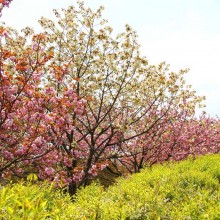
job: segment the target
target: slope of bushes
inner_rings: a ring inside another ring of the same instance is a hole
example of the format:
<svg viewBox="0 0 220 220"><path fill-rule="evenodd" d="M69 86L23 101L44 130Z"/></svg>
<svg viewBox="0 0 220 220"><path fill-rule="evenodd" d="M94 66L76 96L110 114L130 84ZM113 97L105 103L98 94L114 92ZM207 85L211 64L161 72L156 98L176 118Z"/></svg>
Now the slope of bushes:
<svg viewBox="0 0 220 220"><path fill-rule="evenodd" d="M73 204L68 197L63 195L44 184L40 186L36 185L23 183L2 187L0 191L0 213L1 219L100 219L181 219L220 219L220 155L207 155L194 160L192 158L185 161L153 166L153 169L148 168L144 169L141 173L130 176L125 179L121 179L114 185L105 190L99 184L95 183L85 188L79 189Z"/></svg>

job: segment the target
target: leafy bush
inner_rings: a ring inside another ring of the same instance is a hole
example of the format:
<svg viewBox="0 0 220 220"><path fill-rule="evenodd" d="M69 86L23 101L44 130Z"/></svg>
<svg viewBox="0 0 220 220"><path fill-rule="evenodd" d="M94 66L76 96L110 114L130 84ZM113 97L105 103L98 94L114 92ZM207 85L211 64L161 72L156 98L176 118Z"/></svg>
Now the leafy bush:
<svg viewBox="0 0 220 220"><path fill-rule="evenodd" d="M70 199L66 196L64 196L59 192L54 190L51 184L51 187L46 183L39 185L30 183L26 184L22 182L18 184L10 185L1 188L0 195L0 213L1 219L7 220L8 219L23 219L27 220L42 219L62 219L68 216L64 211L70 203Z"/></svg>
<svg viewBox="0 0 220 220"><path fill-rule="evenodd" d="M64 195L50 187L46 183L40 186L22 183L3 187L0 192L1 199L0 202L0 214L3 219L34 219L102 219L106 220L115 219L220 219L220 155L208 155L202 156L196 159L190 158L184 161L168 163L163 165L156 165L151 168L144 169L141 173L129 176L126 179L120 178L115 185L111 186L106 190L97 183L93 183L89 186L78 190L73 204L69 197Z"/></svg>

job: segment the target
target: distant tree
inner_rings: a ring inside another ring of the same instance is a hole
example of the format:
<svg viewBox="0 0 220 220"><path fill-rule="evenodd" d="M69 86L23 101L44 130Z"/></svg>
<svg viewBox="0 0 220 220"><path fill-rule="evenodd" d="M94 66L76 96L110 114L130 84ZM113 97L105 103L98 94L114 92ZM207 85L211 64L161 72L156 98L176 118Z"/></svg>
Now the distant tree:
<svg viewBox="0 0 220 220"><path fill-rule="evenodd" d="M124 157L118 157L118 162L116 168L119 172L125 168L129 173L138 172L145 166L151 166L156 163L162 163L170 160L177 161L185 159L189 156L195 157L199 155L220 153L220 143L219 139L220 135L220 122L218 118L212 118L204 113L197 117L188 117L187 111L181 111L174 114L176 118L169 117L167 121L164 117L163 123L153 129L147 134L140 137L124 146L121 153Z"/></svg>

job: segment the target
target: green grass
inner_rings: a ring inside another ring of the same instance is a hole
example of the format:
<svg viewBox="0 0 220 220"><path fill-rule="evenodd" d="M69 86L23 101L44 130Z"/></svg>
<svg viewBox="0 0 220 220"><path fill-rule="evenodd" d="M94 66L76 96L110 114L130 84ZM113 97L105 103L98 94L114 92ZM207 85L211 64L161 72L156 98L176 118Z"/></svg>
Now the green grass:
<svg viewBox="0 0 220 220"><path fill-rule="evenodd" d="M22 183L6 186L0 190L0 219L77 219L81 220L90 219L101 219L105 220L116 219L188 219L220 219L220 155L206 155L193 160L192 158L185 161L169 163L161 165L156 165L151 169L146 168L141 173L132 175L124 179L120 179L106 190L96 182L87 187L78 190L74 203L71 202L69 198L54 190L46 184L39 186L32 184L26 184Z"/></svg>

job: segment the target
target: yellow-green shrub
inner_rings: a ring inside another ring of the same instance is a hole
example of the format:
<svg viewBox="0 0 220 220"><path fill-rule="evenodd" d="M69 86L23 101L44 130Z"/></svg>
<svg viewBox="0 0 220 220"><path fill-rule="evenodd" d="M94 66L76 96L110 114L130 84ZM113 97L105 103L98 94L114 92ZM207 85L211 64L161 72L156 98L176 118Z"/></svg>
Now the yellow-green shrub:
<svg viewBox="0 0 220 220"><path fill-rule="evenodd" d="M194 160L192 158L178 163L176 162L159 165L154 166L152 169L148 168L144 169L141 173L130 176L125 179L119 179L117 183L105 190L98 183L94 183L87 187L78 190L74 203L70 201L70 198L55 190L46 183L39 186L30 183L26 184L23 183L5 186L0 191L0 219L76 219L82 220L89 219L101 219L105 220L116 219L211 219L220 219L220 155L207 155Z"/></svg>
<svg viewBox="0 0 220 220"><path fill-rule="evenodd" d="M209 155L197 158L195 161L193 158L178 163L176 162L155 166L151 169L147 168L140 173L131 176L126 179L120 179L117 184L110 187L105 191L100 191L103 195L98 194L97 200L94 199L85 201L87 208L92 207L99 207L98 212L96 208L92 210L89 215L81 209L80 217L82 218L83 216L87 219L96 219L95 216L99 219L181 219L220 219L220 186L219 182L220 166L220 155ZM74 205L80 207L83 200L83 196L82 191L79 191ZM93 189L93 185L88 191L100 189L100 186ZM78 216L74 216L79 220Z"/></svg>
<svg viewBox="0 0 220 220"><path fill-rule="evenodd" d="M60 192L53 190L52 186L46 183L39 185L28 183L24 184L23 182L18 184L11 184L1 188L0 195L0 213L1 219L7 220L8 219L22 219L26 220L45 219L61 219L67 215L62 211L67 209L70 203L71 205L70 200L67 196L63 196Z"/></svg>

